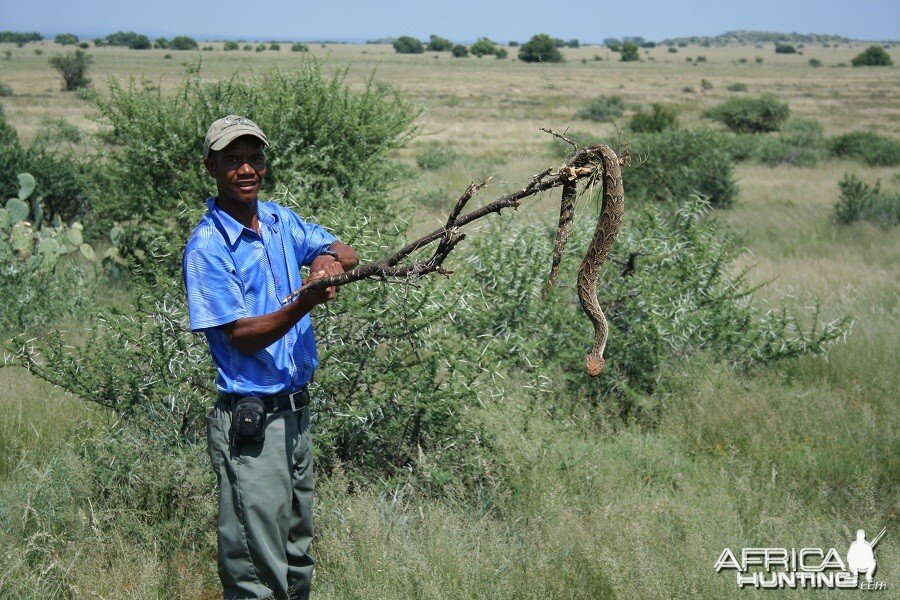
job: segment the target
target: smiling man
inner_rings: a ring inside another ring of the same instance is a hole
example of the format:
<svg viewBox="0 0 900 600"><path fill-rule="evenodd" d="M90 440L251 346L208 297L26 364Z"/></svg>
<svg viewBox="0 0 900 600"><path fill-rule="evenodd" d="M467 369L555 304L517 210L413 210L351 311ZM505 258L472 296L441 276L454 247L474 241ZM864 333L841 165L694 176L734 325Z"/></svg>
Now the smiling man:
<svg viewBox="0 0 900 600"><path fill-rule="evenodd" d="M188 240L182 264L192 330L205 333L217 371L218 399L208 417L209 455L219 484L218 567L225 598L306 598L309 594L314 562L311 557L313 481L307 385L318 363L309 311L337 296L337 287L307 292L283 307L280 300L302 285L300 266L310 266L310 280L340 273L357 265L357 253L318 225L306 222L289 209L257 198L267 170L265 151L269 140L252 120L232 114L211 124L204 142L204 165L216 182L218 195L206 201L208 210Z"/></svg>

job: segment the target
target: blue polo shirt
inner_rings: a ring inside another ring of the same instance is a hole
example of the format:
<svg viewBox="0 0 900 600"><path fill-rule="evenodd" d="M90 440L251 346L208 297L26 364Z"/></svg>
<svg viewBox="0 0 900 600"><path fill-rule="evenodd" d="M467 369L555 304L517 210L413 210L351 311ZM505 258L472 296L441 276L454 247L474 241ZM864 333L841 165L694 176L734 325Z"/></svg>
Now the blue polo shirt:
<svg viewBox="0 0 900 600"><path fill-rule="evenodd" d="M320 226L305 222L291 210L270 202L258 201L259 234L245 227L216 205L214 197L207 202L208 210L188 240L182 263L191 329L205 333L218 374L216 383L218 391L243 395L272 395L296 390L308 382L318 364L314 337L309 314L305 315L285 336L251 355L243 354L232 345L221 326L241 318L260 316L282 308L281 299L302 285L299 267L308 264L337 239Z"/></svg>

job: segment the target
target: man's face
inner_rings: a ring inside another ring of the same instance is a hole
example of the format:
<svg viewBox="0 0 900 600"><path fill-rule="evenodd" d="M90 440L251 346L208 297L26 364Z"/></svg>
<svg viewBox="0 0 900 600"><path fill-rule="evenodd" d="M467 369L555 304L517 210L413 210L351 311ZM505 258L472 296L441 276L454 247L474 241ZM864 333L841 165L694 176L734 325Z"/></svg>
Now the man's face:
<svg viewBox="0 0 900 600"><path fill-rule="evenodd" d="M213 153L203 161L208 171L216 180L219 198L225 200L241 203L251 203L257 200L261 182L267 173L262 141L250 135L239 137L223 149Z"/></svg>

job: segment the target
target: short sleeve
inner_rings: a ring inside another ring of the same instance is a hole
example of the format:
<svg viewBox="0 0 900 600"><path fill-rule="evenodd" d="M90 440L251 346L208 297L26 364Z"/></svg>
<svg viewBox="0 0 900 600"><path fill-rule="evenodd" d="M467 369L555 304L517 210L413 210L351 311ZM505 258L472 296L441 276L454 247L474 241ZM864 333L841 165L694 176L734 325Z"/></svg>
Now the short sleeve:
<svg viewBox="0 0 900 600"><path fill-rule="evenodd" d="M288 221L297 259L301 265L307 266L331 244L338 239L318 224L306 222L292 211L286 210Z"/></svg>
<svg viewBox="0 0 900 600"><path fill-rule="evenodd" d="M224 254L224 250L209 246L189 249L183 257L183 274L187 297L190 325L192 332L221 326L249 316L244 300L242 287L234 269L233 261Z"/></svg>

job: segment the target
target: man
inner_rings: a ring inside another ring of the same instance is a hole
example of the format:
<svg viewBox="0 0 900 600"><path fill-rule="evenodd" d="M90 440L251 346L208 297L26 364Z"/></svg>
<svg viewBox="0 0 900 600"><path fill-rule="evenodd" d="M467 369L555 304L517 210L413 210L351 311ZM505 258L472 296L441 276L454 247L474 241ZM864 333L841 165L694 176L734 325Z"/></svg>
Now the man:
<svg viewBox="0 0 900 600"><path fill-rule="evenodd" d="M300 265L310 266L310 280L338 274L357 265L357 252L317 225L305 222L290 209L257 199L260 185L267 173L264 149L270 143L258 126L247 118L232 114L211 124L204 141L204 166L216 181L218 196L206 201L208 210L188 240L182 261L191 328L205 333L217 371L218 400L208 417L209 455L219 483L218 568L226 599L308 597L313 567L311 555L313 481L307 385L318 363L309 311L337 296L336 287L306 292L284 307L279 301L301 285Z"/></svg>

